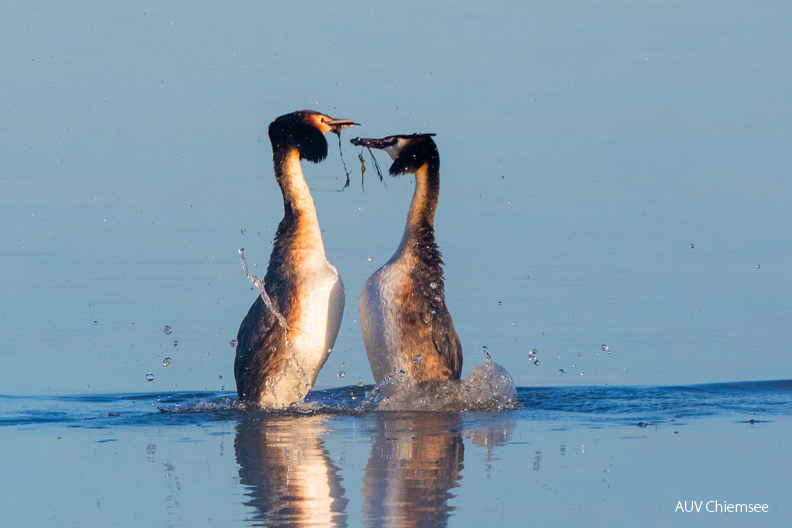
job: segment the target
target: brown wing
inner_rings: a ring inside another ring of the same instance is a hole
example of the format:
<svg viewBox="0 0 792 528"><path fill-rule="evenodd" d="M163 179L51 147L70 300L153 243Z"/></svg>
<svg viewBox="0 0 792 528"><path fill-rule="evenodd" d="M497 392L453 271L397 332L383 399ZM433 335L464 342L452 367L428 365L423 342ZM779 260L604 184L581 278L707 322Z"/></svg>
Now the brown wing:
<svg viewBox="0 0 792 528"><path fill-rule="evenodd" d="M238 333L234 371L239 399L244 402L258 402L260 395L266 391L266 381L280 371L286 358L285 332L279 323L276 317L265 305L262 298L258 296L240 326Z"/></svg>
<svg viewBox="0 0 792 528"><path fill-rule="evenodd" d="M462 353L461 344L446 306L444 290L443 265L442 257L435 242L433 227L425 222L415 228L413 247L417 260L410 274L415 290L416 309L422 316L423 322L430 327L432 344L440 361L439 370L449 369L449 379L456 380L460 378L462 365ZM426 364L426 368L433 368Z"/></svg>
<svg viewBox="0 0 792 528"><path fill-rule="evenodd" d="M432 340L435 348L443 363L451 372L451 379L456 380L460 379L462 366L462 350L460 341L458 335L455 330L452 319L448 311L444 307L440 310L437 309L432 320ZM445 303L444 295L441 302Z"/></svg>

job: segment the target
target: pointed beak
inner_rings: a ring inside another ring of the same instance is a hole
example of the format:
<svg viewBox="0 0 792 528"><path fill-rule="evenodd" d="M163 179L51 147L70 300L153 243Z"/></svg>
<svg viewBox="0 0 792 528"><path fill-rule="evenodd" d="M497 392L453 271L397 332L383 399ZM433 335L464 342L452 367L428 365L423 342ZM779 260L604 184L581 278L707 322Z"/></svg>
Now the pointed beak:
<svg viewBox="0 0 792 528"><path fill-rule="evenodd" d="M342 119L324 118L323 123L329 127L331 131L337 134L343 129L359 124L350 119Z"/></svg>
<svg viewBox="0 0 792 528"><path fill-rule="evenodd" d="M393 145L394 141L387 139L379 139L361 138L357 137L350 140L353 145L371 148L384 149L389 146Z"/></svg>

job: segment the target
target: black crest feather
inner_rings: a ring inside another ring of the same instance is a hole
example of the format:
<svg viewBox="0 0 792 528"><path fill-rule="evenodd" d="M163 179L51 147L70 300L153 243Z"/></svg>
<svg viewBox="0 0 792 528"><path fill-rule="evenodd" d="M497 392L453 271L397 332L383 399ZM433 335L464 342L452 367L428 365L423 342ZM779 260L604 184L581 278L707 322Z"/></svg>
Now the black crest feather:
<svg viewBox="0 0 792 528"><path fill-rule="evenodd" d="M298 150L301 158L314 163L319 163L327 157L328 149L328 144L322 132L310 123L309 117L319 113L309 110L303 110L280 116L271 123L268 131L274 153L289 148L294 148Z"/></svg>

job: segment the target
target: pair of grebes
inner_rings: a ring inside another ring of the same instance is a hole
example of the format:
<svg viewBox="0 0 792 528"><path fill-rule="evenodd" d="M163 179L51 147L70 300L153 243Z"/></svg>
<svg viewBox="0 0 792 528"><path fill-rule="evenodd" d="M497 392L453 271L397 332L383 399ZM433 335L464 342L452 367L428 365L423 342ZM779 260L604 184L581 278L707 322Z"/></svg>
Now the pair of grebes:
<svg viewBox="0 0 792 528"><path fill-rule="evenodd" d="M242 322L238 333L234 371L240 401L270 408L284 408L303 401L332 350L341 324L345 300L343 283L336 269L326 258L315 206L301 168L302 159L318 164L327 156L328 145L324 136L358 124L349 119L335 119L314 111L299 111L278 117L269 126L275 176L283 194L284 216L277 229L267 270L259 295ZM366 281L359 299L360 321L364 343L374 379L378 383L398 373L404 381L417 384L459 379L462 365L461 344L445 304L442 260L435 241L433 224L439 193L439 154L431 133L391 136L380 139L353 138L352 145L385 150L393 160L390 175L415 174L415 189L402 239L393 257Z"/></svg>

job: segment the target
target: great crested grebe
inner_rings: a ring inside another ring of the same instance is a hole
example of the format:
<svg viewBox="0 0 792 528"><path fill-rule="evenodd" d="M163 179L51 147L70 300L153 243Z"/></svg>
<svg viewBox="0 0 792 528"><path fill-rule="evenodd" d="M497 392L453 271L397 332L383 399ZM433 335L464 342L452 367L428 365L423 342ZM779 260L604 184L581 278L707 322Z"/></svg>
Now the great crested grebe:
<svg viewBox="0 0 792 528"><path fill-rule="evenodd" d="M316 163L326 158L328 149L324 134L331 131L336 133L357 123L347 119L334 119L318 112L306 110L280 116L269 125L269 135L272 145L275 176L283 194L284 216L277 229L264 282L265 292L258 296L241 324L238 332L234 372L240 401L272 408L278 408L301 402L314 382L333 347L340 327L345 300L343 283L336 269L326 258L315 206L301 168L301 158Z"/></svg>
<svg viewBox="0 0 792 528"><path fill-rule="evenodd" d="M392 176L413 173L415 177L415 189L401 242L392 258L367 280L360 295L359 308L363 338L371 369L377 383L394 374L417 383L442 380L459 380L462 364L462 348L445 301L442 259L435 241L433 224L439 193L439 153L431 134L390 136L380 139L355 138L350 141L355 145L385 150L394 161L389 171Z"/></svg>

